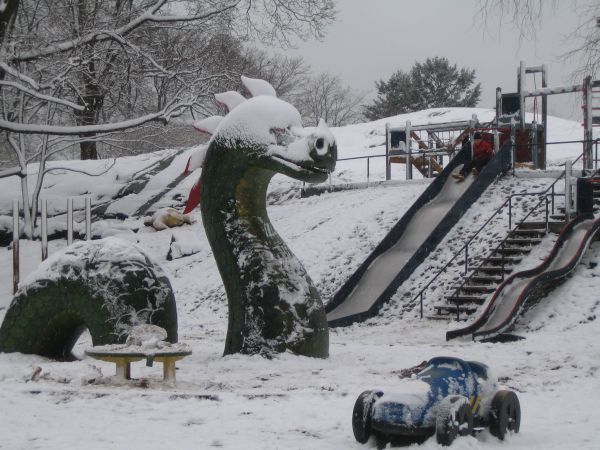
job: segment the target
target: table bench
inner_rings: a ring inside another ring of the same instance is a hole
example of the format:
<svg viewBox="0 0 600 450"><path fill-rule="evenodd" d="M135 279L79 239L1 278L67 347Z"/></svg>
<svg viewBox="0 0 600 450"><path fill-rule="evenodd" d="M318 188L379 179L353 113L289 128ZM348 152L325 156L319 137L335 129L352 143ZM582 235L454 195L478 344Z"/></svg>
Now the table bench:
<svg viewBox="0 0 600 450"><path fill-rule="evenodd" d="M114 346L101 346L85 350L85 354L95 359L103 361L112 362L116 364L116 378L120 380L127 380L131 379L131 363L146 359L146 366L152 367L154 362L159 362L163 364L163 381L174 384L176 380L176 371L175 362L189 356L193 352L186 347L182 346L172 349L167 348L152 350L151 351L129 347L117 348Z"/></svg>

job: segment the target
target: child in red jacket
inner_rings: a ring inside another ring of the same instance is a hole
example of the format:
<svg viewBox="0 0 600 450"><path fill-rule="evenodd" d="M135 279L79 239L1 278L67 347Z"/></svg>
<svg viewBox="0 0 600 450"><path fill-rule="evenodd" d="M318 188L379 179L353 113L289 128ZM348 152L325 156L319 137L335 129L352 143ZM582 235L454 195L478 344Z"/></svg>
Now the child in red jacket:
<svg viewBox="0 0 600 450"><path fill-rule="evenodd" d="M465 163L459 173L451 175L459 182L463 182L469 172L473 172L474 175L478 175L482 169L492 158L494 154L492 146L489 142L483 140L480 132L475 132L473 138L474 139L473 146L473 157L469 162Z"/></svg>

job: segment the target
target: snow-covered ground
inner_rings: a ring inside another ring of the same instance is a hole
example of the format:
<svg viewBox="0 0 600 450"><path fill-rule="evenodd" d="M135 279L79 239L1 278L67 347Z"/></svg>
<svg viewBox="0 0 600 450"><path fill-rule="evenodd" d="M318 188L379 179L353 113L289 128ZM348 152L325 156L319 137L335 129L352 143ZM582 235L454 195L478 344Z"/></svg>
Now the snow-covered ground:
<svg viewBox="0 0 600 450"><path fill-rule="evenodd" d="M573 277L526 313L516 327L525 340L501 344L484 344L463 340L445 342L445 332L456 324L418 319L418 313L404 305L461 244L464 237L478 228L511 192L539 190L553 182L548 173L538 178L503 178L478 200L441 244L401 288L380 316L350 327L330 330L330 359L322 360L283 354L272 359L237 355L222 357L227 321L226 296L197 210L191 213L196 222L181 228L157 232L142 225L142 218L96 223L96 227L138 243L159 261L172 280L178 307L180 341L190 345L194 354L178 363L177 387L163 386L160 363L149 369L141 363L132 365L134 381L127 386L111 384L114 365L86 358L73 362L61 363L30 355L0 353L0 448L11 449L199 449L345 449L374 448L373 442L363 446L354 441L351 426L352 406L363 389L380 388L391 392L398 383L399 371L434 356L447 355L482 361L490 365L503 384L518 392L522 408L521 433L501 442L486 432L456 441L456 449L600 449L598 395L600 391L600 328L597 291L600 286L600 243L593 244ZM269 211L273 224L305 266L327 301L428 185L426 179L299 199L296 183L279 176L272 183ZM90 194L95 202L112 197L133 175L166 155L160 153L119 160L106 174L91 180L82 174L56 173L48 177L44 195L52 198L60 212L65 196ZM446 113L431 116L432 110L335 130L341 158L381 152L381 145L385 123L462 120L476 113L484 121L492 110L448 108ZM0 249L0 321L11 299L11 250ZM192 232L197 236L196 254L167 262L166 258L172 236ZM550 141L581 139L581 125L554 118L550 123ZM124 210L149 198L178 175L173 167L153 177L143 198L128 197ZM23 276L35 269L40 259L40 242L20 241ZM336 176L343 181L366 181L365 161L338 165ZM161 206L179 205L196 178L193 174L164 197ZM427 294L426 309L438 302L460 269L456 267L440 278L439 289ZM548 150L551 166L578 155L581 145L565 145ZM0 180L0 208L5 215L18 188L16 180ZM490 224L487 241L474 242L473 252L483 252L506 228L505 217ZM59 162L98 173L107 162ZM524 264L536 265L544 253L535 251ZM370 174L382 180L384 171L373 163ZM190 149L175 158L183 169ZM50 253L65 245L64 241L51 241ZM418 448L439 448L432 438ZM83 339L75 349L79 355L89 343ZM401 178L403 166L398 167L393 177Z"/></svg>

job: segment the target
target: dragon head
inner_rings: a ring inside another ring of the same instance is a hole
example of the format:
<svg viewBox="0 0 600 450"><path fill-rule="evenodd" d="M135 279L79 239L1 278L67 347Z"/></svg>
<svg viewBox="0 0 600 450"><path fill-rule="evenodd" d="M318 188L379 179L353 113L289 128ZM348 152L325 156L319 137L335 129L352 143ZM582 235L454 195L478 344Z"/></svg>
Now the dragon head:
<svg viewBox="0 0 600 450"><path fill-rule="evenodd" d="M322 119L317 127L303 128L300 114L294 106L277 98L271 85L264 81L242 77L242 81L253 97L247 100L238 93L232 91L215 95L216 99L228 109L229 113L225 117L213 116L193 124L197 130L212 136L208 146L201 149L190 157L185 171L190 171L198 167L202 167L207 150L214 141L213 151L240 151L239 158L246 159L249 164L277 173L281 173L302 181L316 183L325 181L329 173L334 170L337 158L337 150L335 138ZM199 193L200 187L198 182L192 189L186 208L187 213L199 203L200 197Z"/></svg>

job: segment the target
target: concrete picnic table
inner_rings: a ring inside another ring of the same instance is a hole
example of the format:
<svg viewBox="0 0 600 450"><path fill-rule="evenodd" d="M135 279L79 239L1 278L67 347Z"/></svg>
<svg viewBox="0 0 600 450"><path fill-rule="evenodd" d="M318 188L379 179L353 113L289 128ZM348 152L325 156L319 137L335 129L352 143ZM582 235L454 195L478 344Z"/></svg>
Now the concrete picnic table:
<svg viewBox="0 0 600 450"><path fill-rule="evenodd" d="M161 362L163 365L163 381L174 384L176 380L176 371L175 362L184 358L192 354L191 348L184 344L173 344L165 347L147 349L140 346L122 345L114 345L98 346L85 350L85 354L93 358L103 361L112 362L116 364L116 377L121 380L127 380L131 379L131 363L145 359L147 366L152 367L154 362Z"/></svg>

